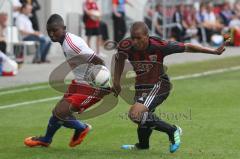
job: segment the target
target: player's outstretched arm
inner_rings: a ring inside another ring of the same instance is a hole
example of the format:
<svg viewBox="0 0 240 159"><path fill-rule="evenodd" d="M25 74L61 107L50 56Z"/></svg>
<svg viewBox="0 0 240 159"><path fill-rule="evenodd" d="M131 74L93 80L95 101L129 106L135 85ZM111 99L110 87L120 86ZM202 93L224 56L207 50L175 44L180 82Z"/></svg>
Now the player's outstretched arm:
<svg viewBox="0 0 240 159"><path fill-rule="evenodd" d="M115 56L115 64L114 71L113 84L112 91L114 92L115 96L119 96L117 95L121 92L121 88L120 83L122 73L124 68L126 56L121 53L117 53Z"/></svg>
<svg viewBox="0 0 240 159"><path fill-rule="evenodd" d="M95 65L105 65L104 61L100 58L98 56L94 56L94 57L90 62L94 64Z"/></svg>
<svg viewBox="0 0 240 159"><path fill-rule="evenodd" d="M188 43L185 44L185 52L196 53L204 53L209 54L220 55L225 51L225 47L229 42L229 40L228 40L222 44L219 48L213 48L205 47L201 46Z"/></svg>

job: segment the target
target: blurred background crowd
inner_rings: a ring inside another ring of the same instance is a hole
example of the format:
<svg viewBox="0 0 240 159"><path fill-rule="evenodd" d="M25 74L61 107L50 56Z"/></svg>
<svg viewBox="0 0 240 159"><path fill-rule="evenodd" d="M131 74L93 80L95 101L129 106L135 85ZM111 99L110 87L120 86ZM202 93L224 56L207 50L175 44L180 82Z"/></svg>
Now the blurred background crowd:
<svg viewBox="0 0 240 159"><path fill-rule="evenodd" d="M168 5L164 6L160 3L149 3L152 1L150 0L149 1L145 8L145 13L144 20L148 25L154 33L161 37L166 38L171 38L178 41L189 41L193 43L202 43L212 45L220 45L223 41L223 35L227 33L232 34L235 38L232 45L236 46L240 45L238 38L239 38L240 16L240 1L238 0L233 2L225 1L221 2L217 1L209 1L196 3L186 4Z"/></svg>
<svg viewBox="0 0 240 159"><path fill-rule="evenodd" d="M67 14L63 16L67 24L68 31L72 32L83 37L90 46L95 49L96 53L100 56L107 56L101 51L102 47L106 41L111 40L116 42L120 41L130 33L128 29L132 22L139 20L143 20L149 27L151 35L158 36L164 39L168 39L199 44L218 46L224 42L224 34L232 36L232 46L240 46L240 0L218 0L214 1L204 0L152 0L139 1L138 5L134 0L107 0L103 1L91 0L82 0L81 7L81 11ZM49 51L52 45L46 34L45 25L47 18L50 14L47 13L46 18L41 15L41 9L45 9L50 6L41 6L41 3L36 0L0 0L0 74L4 73L3 63L7 61L14 61L19 64L24 63L24 57L30 53L29 46L34 46L34 55L31 62L35 64L50 63L48 57ZM9 3L11 7L6 10L4 3ZM52 5L53 7L60 1L56 1ZM56 8L60 13L62 8ZM71 10L70 6L65 10ZM70 28L76 28L77 25L77 31ZM131 17L129 14L136 15ZM40 23L38 17L41 17ZM105 13L109 13L108 17ZM73 2L72 7L75 7Z"/></svg>

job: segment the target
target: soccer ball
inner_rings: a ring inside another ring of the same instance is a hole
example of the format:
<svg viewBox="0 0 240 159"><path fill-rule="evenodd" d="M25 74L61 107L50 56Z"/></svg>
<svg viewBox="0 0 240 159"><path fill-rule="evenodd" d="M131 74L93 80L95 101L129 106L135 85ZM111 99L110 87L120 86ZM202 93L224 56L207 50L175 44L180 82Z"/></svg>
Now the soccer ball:
<svg viewBox="0 0 240 159"><path fill-rule="evenodd" d="M110 72L105 66L101 65L95 65L91 67L88 72L88 80L91 85L97 87L101 87L105 88L110 87L110 82L111 76Z"/></svg>

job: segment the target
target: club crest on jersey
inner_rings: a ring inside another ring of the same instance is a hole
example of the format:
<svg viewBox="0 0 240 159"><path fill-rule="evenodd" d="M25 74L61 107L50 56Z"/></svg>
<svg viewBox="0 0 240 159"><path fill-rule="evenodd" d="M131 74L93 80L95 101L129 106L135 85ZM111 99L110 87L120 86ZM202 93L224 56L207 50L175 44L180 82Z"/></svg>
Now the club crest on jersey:
<svg viewBox="0 0 240 159"><path fill-rule="evenodd" d="M132 41L130 39L126 39L122 41L121 41L119 45L119 49L123 50L127 50L131 48L132 46Z"/></svg>
<svg viewBox="0 0 240 159"><path fill-rule="evenodd" d="M155 62L157 62L157 55L150 55L149 57L150 61Z"/></svg>

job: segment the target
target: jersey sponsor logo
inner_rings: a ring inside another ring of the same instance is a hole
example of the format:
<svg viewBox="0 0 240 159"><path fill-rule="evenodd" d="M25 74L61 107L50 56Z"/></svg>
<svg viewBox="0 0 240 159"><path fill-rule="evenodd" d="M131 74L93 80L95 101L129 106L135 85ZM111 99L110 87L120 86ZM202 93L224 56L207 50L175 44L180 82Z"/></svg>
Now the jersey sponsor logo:
<svg viewBox="0 0 240 159"><path fill-rule="evenodd" d="M142 71L146 72L150 71L153 67L153 65L152 64L144 63L146 64L142 63L132 63L132 64L136 71Z"/></svg>
<svg viewBox="0 0 240 159"><path fill-rule="evenodd" d="M150 61L155 62L157 62L157 55L149 55L149 57Z"/></svg>

